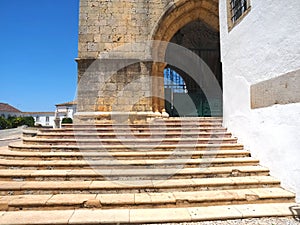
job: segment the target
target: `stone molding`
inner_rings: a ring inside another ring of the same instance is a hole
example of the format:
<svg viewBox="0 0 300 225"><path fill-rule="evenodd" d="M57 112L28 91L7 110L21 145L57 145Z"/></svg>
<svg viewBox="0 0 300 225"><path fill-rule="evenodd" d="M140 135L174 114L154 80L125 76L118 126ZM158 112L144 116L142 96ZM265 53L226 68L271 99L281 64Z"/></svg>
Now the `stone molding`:
<svg viewBox="0 0 300 225"><path fill-rule="evenodd" d="M264 81L258 83L251 86L250 95L251 93L251 108L253 109L267 107L277 104L283 104L300 103L300 69L295 71L287 73L283 75Z"/></svg>

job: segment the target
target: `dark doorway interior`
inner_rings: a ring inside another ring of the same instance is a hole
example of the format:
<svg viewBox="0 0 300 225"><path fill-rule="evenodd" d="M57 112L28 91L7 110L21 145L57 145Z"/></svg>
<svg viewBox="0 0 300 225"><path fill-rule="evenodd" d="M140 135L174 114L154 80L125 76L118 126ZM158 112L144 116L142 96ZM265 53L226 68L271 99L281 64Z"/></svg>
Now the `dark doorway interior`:
<svg viewBox="0 0 300 225"><path fill-rule="evenodd" d="M181 116L202 116L206 117L215 116L222 116L222 96L216 96L208 102L205 94L200 87L201 79L204 75L200 71L196 81L187 74L174 66L167 65L164 71L165 87L165 107L170 116L176 117ZM183 46L196 54L206 63L217 80L222 90L222 67L220 59L220 43L219 32L214 30L204 23L198 20L188 24L178 31L171 40L170 42Z"/></svg>

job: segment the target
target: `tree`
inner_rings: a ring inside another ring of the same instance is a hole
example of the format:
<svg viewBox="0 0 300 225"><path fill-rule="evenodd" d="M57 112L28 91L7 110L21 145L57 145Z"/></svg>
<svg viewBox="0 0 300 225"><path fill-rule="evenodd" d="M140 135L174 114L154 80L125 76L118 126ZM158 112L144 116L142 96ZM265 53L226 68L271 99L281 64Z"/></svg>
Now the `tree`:
<svg viewBox="0 0 300 225"><path fill-rule="evenodd" d="M72 118L63 118L62 120L62 124L72 124L73 122Z"/></svg>
<svg viewBox="0 0 300 225"><path fill-rule="evenodd" d="M8 118L8 119L3 118L5 119L3 120L6 120L7 125L2 129L16 128L20 126L27 125L25 126L33 127L34 125L34 118L30 116L31 117L19 117L11 116L9 117Z"/></svg>
<svg viewBox="0 0 300 225"><path fill-rule="evenodd" d="M9 122L5 119L6 118L1 116L0 119L0 129L6 129L10 127L10 126Z"/></svg>

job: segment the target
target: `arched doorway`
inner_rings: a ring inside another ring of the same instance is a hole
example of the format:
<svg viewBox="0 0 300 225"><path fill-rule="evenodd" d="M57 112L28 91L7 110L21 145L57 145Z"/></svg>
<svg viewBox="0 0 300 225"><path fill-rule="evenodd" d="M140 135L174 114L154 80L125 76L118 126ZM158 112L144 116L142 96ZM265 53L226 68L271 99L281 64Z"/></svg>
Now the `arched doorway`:
<svg viewBox="0 0 300 225"><path fill-rule="evenodd" d="M204 91L200 87L205 75L200 70L197 75L198 80L195 80L185 72L173 66L167 65L164 71L165 100L165 109L170 116L222 116L222 96L215 96L211 99L209 104ZM172 38L170 42L181 46L193 52L205 62L218 82L222 89L222 68L220 58L220 43L219 32L215 30L200 20L195 20L182 27ZM175 54L167 47L165 58L170 54ZM188 99L192 99L189 102Z"/></svg>
<svg viewBox="0 0 300 225"><path fill-rule="evenodd" d="M166 79L165 74L169 71L174 71L181 77L184 82L187 90L179 95L185 94L191 98L197 109L197 113L194 112L181 115L179 116L222 116L222 72L220 58L219 17L218 0L206 0L196 1L178 0L167 8L164 15L163 14L153 32L153 39L161 41L174 43L192 51L204 61L212 73L220 89L216 95L212 97L213 89L210 93L210 96L206 99L207 90L203 90L203 84L201 80L205 75L200 73L197 78L190 78L188 75L172 64L172 66L161 63L154 63L152 69L152 76L160 77ZM155 96L165 96L166 100L170 95L169 90L165 83L154 83L152 90ZM152 103L154 111L163 111L165 108L171 116L173 115L168 108L168 101L154 97ZM161 58L166 57L168 53L168 46L164 44L155 47L154 52ZM209 110L207 110L207 99L209 99L208 104ZM172 101L175 102L174 95Z"/></svg>
<svg viewBox="0 0 300 225"><path fill-rule="evenodd" d="M205 95L202 91L198 84L185 73L177 68L170 66L166 66L164 73L164 83L165 105L165 109L170 117L195 117L199 116L204 117L211 116L211 110Z"/></svg>

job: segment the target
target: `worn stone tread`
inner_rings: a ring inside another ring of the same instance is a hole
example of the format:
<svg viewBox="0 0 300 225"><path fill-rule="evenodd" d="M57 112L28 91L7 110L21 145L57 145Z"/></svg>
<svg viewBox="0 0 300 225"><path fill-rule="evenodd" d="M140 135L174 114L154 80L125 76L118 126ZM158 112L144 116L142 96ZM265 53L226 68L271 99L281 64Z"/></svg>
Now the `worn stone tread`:
<svg viewBox="0 0 300 225"><path fill-rule="evenodd" d="M251 189L230 190L208 191L180 192L151 193L153 192L145 193L108 194L64 194L42 195L22 195L6 196L0 197L0 203L6 203L8 207L25 208L30 208L34 207L38 209L53 207L61 207L61 208L73 206L80 206L85 207L86 203L91 202L96 203L98 200L98 205L94 205L94 208L109 207L142 207L146 205L153 206L158 205L163 206L167 203L171 207L179 207L181 202L184 204L189 203L196 203L204 205L213 205L217 203L223 203L238 201L244 203L257 203L259 200L284 201L285 199L290 200L295 198L295 194L280 188L255 188Z"/></svg>
<svg viewBox="0 0 300 225"><path fill-rule="evenodd" d="M154 150L161 149L174 151L174 146L177 150L184 149L203 149L208 150L212 149L217 150L239 149L239 150L243 149L243 144L231 143L209 144L178 144L174 145L170 144L162 144L157 147L145 144L137 146L128 144L124 146L125 145L117 145L107 144L102 143L101 145L86 145L88 144L80 145L40 145L38 144L32 145L20 143L14 143L9 145L10 148L15 148L27 150L33 149L40 150L49 149L53 150L57 149L70 150L105 150L103 151L110 150L115 150L119 149L124 150L128 149L133 150L133 149L140 150L150 150L148 149Z"/></svg>
<svg viewBox="0 0 300 225"><path fill-rule="evenodd" d="M231 133L226 131L215 131L217 132L209 131L204 131L192 129L188 129L184 130L180 129L170 129L166 131L168 132L162 132L165 130L163 129L156 130L156 132L152 132L152 130L140 132L140 130L134 131L129 130L130 132L126 132L124 131L128 131L128 129L127 129L122 132L117 131L119 130L114 130L101 133L96 132L93 130L89 130L90 132L89 133L73 130L66 129L60 128L62 129L41 130L33 132L31 130L30 132L24 131L23 133L29 133L41 135L55 136L60 134L66 136L70 135L87 136L97 136L102 135L100 136L111 135L159 135L157 136L164 135L195 135L199 136L204 135L231 135Z"/></svg>
<svg viewBox="0 0 300 225"><path fill-rule="evenodd" d="M205 138L197 137L191 138L193 137L181 138L183 137L175 138L162 138L158 137L158 138L154 137L146 138L109 138L103 139L105 138L87 139L79 138L79 137L67 139L57 138L50 138L52 139L45 138L29 137L25 137L24 136L23 141L30 142L38 142L36 143L43 142L49 143L62 142L86 142L90 143L95 142L120 142L124 143L129 142L134 142L135 144L142 143L158 143L163 141L176 142L190 142L192 143L196 141L212 142L213 141L220 142L220 143L228 141L237 141L237 138Z"/></svg>
<svg viewBox="0 0 300 225"><path fill-rule="evenodd" d="M0 152L0 156L7 156L30 157L73 157L78 156L78 157L82 156L89 157L104 157L106 156L115 157L144 156L185 156L200 155L198 156L205 155L214 155L212 156L221 155L244 155L251 154L246 150L230 150L214 151L216 150L205 151L201 150L197 151L177 151L173 152L167 151L153 151L149 152L135 151L129 152L131 151L125 152L120 151L118 152L109 152L111 153L103 152L35 152L17 151L5 149L3 148Z"/></svg>
<svg viewBox="0 0 300 225"><path fill-rule="evenodd" d="M52 133L89 133L97 133L101 135L101 134L110 133L116 133L121 132L119 133L130 132L135 133L139 132L143 133L150 132L155 135L157 132L170 133L174 132L175 133L181 132L182 133L194 132L203 133L226 133L227 129L223 127L201 127L197 128L193 127L185 128L187 127L174 127L170 128L162 127L161 128L153 127L148 128L146 127L135 128L133 127L127 128L123 127L117 128L119 127L104 128L98 127L100 128L93 127L87 128L81 127L77 128L75 127L73 128L67 128L41 129L40 128L39 133L43 134ZM30 135L30 133L27 134Z"/></svg>
<svg viewBox="0 0 300 225"><path fill-rule="evenodd" d="M269 185L267 184L279 185L280 181L270 176L250 176L248 177L241 177L219 178L205 178L183 179L155 180L135 180L113 181L0 181L0 191L4 191L11 190L9 191L20 190L85 190L123 190L121 189L127 190L140 188L151 189L166 189L186 187L212 187L233 186L238 188L239 185Z"/></svg>
<svg viewBox="0 0 300 225"><path fill-rule="evenodd" d="M103 123L75 125L65 125L60 129L42 129L37 132L24 132L24 143L12 143L8 148L0 148L0 224L85 224L150 223L181 222L243 218L267 216L284 216L292 214L291 208L294 204L295 194L280 188L280 181L270 176L267 168L260 166L258 160L250 157L250 152L244 150L243 145L237 143L237 139L223 127L221 118L213 119L174 118L165 120L153 120L149 124L143 123L130 125L124 124ZM119 141L118 136L123 137Z"/></svg>
<svg viewBox="0 0 300 225"><path fill-rule="evenodd" d="M193 207L179 208L166 208L144 209L109 209L105 210L101 209L89 210L82 209L68 210L26 211L4 212L0 212L0 225L8 224L13 225L34 225L58 224L62 225L67 224L76 224L80 225L89 224L105 224L128 223L152 223L175 222L184 222L212 220L240 219L243 218L255 218L273 216L278 217L289 216L293 216L294 211L293 208L298 207L299 209L299 205L291 203L268 203L264 204L252 204L242 205L220 206Z"/></svg>
<svg viewBox="0 0 300 225"><path fill-rule="evenodd" d="M166 175L170 176L176 172L176 175L195 175L199 174L210 175L222 173L229 173L227 174L240 173L269 172L268 168L260 166L236 166L232 167L231 166L227 167L216 167L200 168L196 168L170 169L165 168L159 169L103 169L99 170L87 169L72 169L62 170L64 169L56 170L31 170L13 169L15 170L7 169L0 169L0 177L61 177L59 176L67 177L79 176L87 177L85 176L96 177L101 176L108 177L117 176L115 177L124 176L162 176Z"/></svg>
<svg viewBox="0 0 300 225"><path fill-rule="evenodd" d="M128 126L138 127L143 126L170 126L174 125L193 126L211 126L218 125L222 126L222 121L210 120L212 121L204 120L178 120L171 120L167 119L169 120L153 121L148 123L142 122L144 123L124 123L114 122L102 123L94 122L96 123L82 124L63 124L63 127L73 127L92 126L117 126L121 127Z"/></svg>
<svg viewBox="0 0 300 225"><path fill-rule="evenodd" d="M157 138L161 139L174 137L177 138L186 138L190 137L203 138L230 138L233 134L226 132L190 132L185 131L171 132L142 132L138 131L134 132L130 132L126 131L122 132L95 133L73 132L62 132L56 131L58 132L37 132L36 137L40 138L44 138L51 139L49 138L62 139L69 139L73 138L84 139L90 139L105 138L103 139L112 138L116 138L120 137L125 138L135 137L136 138ZM34 134L30 136L35 136Z"/></svg>
<svg viewBox="0 0 300 225"><path fill-rule="evenodd" d="M198 159L182 158L157 159L153 160L148 159L144 160L140 159L122 160L113 159L107 160L91 160L93 159L87 160L45 160L41 161L37 160L26 160L0 159L0 166L17 166L21 167L38 166L94 166L103 167L108 166L112 167L125 166L129 165L130 166L140 166L155 165L159 166L174 165L180 165L185 166L193 164L206 165L208 164L211 165L236 164L250 163L254 165L258 164L259 162L258 160L250 157L240 157L238 158L202 158Z"/></svg>

